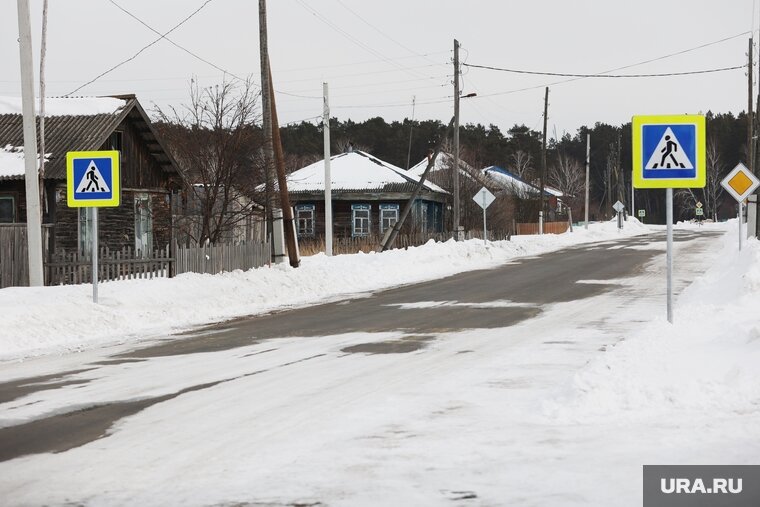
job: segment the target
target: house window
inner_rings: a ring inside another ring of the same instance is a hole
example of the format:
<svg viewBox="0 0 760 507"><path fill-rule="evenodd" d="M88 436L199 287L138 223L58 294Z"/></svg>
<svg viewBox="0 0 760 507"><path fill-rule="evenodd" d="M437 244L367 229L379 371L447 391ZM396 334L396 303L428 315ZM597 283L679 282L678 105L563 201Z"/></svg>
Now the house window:
<svg viewBox="0 0 760 507"><path fill-rule="evenodd" d="M370 233L370 205L364 204L351 205L352 213L352 236L356 237L359 236L368 236Z"/></svg>
<svg viewBox="0 0 760 507"><path fill-rule="evenodd" d="M295 208L295 215L297 227L297 233L299 237L310 237L315 235L315 205L297 205Z"/></svg>
<svg viewBox="0 0 760 507"><path fill-rule="evenodd" d="M120 131L115 131L109 136L108 143L108 149L113 150L122 151L123 145L123 133Z"/></svg>
<svg viewBox="0 0 760 507"><path fill-rule="evenodd" d="M399 204L384 204L380 206L380 234L384 233L388 228L392 228L398 220L399 216Z"/></svg>
<svg viewBox="0 0 760 507"><path fill-rule="evenodd" d="M428 208L428 202L420 202L421 220L421 232L427 233L429 225Z"/></svg>
<svg viewBox="0 0 760 507"><path fill-rule="evenodd" d="M13 223L16 221L15 208L15 200L13 196L0 196L0 223Z"/></svg>
<svg viewBox="0 0 760 507"><path fill-rule="evenodd" d="M140 253L142 257L148 257L152 251L153 247L152 240L152 214L151 199L150 195L144 194L139 194L135 196L135 250Z"/></svg>
<svg viewBox="0 0 760 507"><path fill-rule="evenodd" d="M78 241L78 246L80 254L90 255L92 251L92 230L93 208L87 207L78 208L78 222L79 226Z"/></svg>

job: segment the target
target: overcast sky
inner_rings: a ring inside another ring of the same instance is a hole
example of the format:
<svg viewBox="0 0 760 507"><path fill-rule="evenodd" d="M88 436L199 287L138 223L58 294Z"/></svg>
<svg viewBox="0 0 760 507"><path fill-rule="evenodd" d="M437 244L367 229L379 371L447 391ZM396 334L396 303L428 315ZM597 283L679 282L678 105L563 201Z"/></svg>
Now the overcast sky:
<svg viewBox="0 0 760 507"><path fill-rule="evenodd" d="M599 73L725 40L700 49L615 72L640 74L683 72L745 65L749 33L758 27L756 0L532 0L423 1L419 0L268 0L269 45L281 124L322 115L322 82L329 82L332 116L359 121L378 116L390 121L412 116L412 97L416 97L415 118L448 121L453 113L453 39L460 40L462 61L468 64L533 71L580 74ZM78 91L76 95L135 93L146 108L186 103L189 79L195 75L203 86L222 82L225 71L240 78L251 74L259 84L258 2L250 0L50 0L46 87L50 96L65 95L131 56L159 37L117 7L116 3L156 30L164 33L201 7L199 11L167 37L183 49L161 39L127 63ZM639 79L584 79L561 83L569 78L527 75L463 67L462 93L478 93L478 97L461 100L461 123L497 124L503 131L515 124L541 129L544 87L550 84L549 135L575 132L578 127L599 121L618 125L636 114L673 114L746 110L747 81L744 69L709 74ZM0 17L0 95L20 96L16 1L8 0ZM42 0L31 0L36 74L39 69Z"/></svg>

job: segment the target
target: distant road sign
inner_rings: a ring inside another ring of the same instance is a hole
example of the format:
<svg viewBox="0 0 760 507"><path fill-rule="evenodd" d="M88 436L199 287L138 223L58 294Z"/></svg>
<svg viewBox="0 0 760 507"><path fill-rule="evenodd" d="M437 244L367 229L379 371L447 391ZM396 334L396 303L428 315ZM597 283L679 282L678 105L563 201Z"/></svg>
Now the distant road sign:
<svg viewBox="0 0 760 507"><path fill-rule="evenodd" d="M618 213L622 212L625 208L625 206L622 202L618 200L618 202L617 200L613 206L613 209Z"/></svg>
<svg viewBox="0 0 760 507"><path fill-rule="evenodd" d="M67 202L69 207L118 207L120 203L120 180L119 151L85 151L81 152L67 152L66 156L67 164Z"/></svg>
<svg viewBox="0 0 760 507"><path fill-rule="evenodd" d="M738 202L742 202L760 185L760 181L740 162L720 183Z"/></svg>
<svg viewBox="0 0 760 507"><path fill-rule="evenodd" d="M704 214L704 210L701 208L696 208L696 210L695 211L697 216L703 216Z"/></svg>
<svg viewBox="0 0 760 507"><path fill-rule="evenodd" d="M706 165L705 160L705 117L701 115L666 115L664 116L634 116L632 120L633 179L635 188L701 188L705 186Z"/></svg>
<svg viewBox="0 0 760 507"><path fill-rule="evenodd" d="M639 209L638 212L638 217L643 218L646 216L646 213L644 209Z"/></svg>
<svg viewBox="0 0 760 507"><path fill-rule="evenodd" d="M696 208L702 208L703 206L703 204L702 203L698 201L696 204Z"/></svg>
<svg viewBox="0 0 760 507"><path fill-rule="evenodd" d="M485 210L495 199L495 197L487 188L483 187L473 196L473 199L479 206Z"/></svg>

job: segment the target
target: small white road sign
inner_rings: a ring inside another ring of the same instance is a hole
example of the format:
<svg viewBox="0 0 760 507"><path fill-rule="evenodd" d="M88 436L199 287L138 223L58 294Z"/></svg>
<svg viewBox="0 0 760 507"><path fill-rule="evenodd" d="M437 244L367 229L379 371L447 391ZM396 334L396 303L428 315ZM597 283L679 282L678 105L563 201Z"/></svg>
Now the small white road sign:
<svg viewBox="0 0 760 507"><path fill-rule="evenodd" d="M495 199L495 197L487 188L483 187L473 196L473 199L479 206L485 210Z"/></svg>
<svg viewBox="0 0 760 507"><path fill-rule="evenodd" d="M618 200L613 206L613 209L618 213L622 212L625 208L624 204Z"/></svg>

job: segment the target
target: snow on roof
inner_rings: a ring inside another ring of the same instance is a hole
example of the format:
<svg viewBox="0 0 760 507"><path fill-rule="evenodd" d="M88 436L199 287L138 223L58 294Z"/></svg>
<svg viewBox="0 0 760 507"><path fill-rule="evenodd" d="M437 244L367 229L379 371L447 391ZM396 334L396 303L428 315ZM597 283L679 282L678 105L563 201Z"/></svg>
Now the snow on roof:
<svg viewBox="0 0 760 507"><path fill-rule="evenodd" d="M522 193L538 193L539 189L531 184L526 182L516 175L500 167L494 166L490 166L484 169L483 168L483 173L490 177L498 183L509 189Z"/></svg>
<svg viewBox="0 0 760 507"><path fill-rule="evenodd" d="M336 191L380 189L389 185L400 185L413 184L418 181L404 170L361 151L356 150L331 157L330 169L331 173L331 188ZM324 159L289 174L288 180L288 191L293 192L323 191L325 187L324 166ZM430 182L426 181L423 186L428 190L443 193L447 193L444 189Z"/></svg>
<svg viewBox="0 0 760 507"><path fill-rule="evenodd" d="M15 147L7 144L5 147L0 147L0 180L5 179L13 179L25 177L25 165L23 151L23 147Z"/></svg>
<svg viewBox="0 0 760 507"><path fill-rule="evenodd" d="M126 100L109 97L55 97L45 99L45 116L90 116L100 114L113 114L126 105ZM14 97L0 96L0 114L22 114L22 102L20 97ZM38 113L39 106L37 97L35 100L35 113Z"/></svg>
<svg viewBox="0 0 760 507"><path fill-rule="evenodd" d="M439 152L439 154L436 158L435 162L429 173L444 170L449 170L453 165L453 157L451 154L444 152ZM428 164L428 158L426 157L418 163L410 168L407 172L413 174L418 178L423 174ZM467 170L472 168L468 164L460 159L459 164L463 174L471 178L467 171Z"/></svg>

